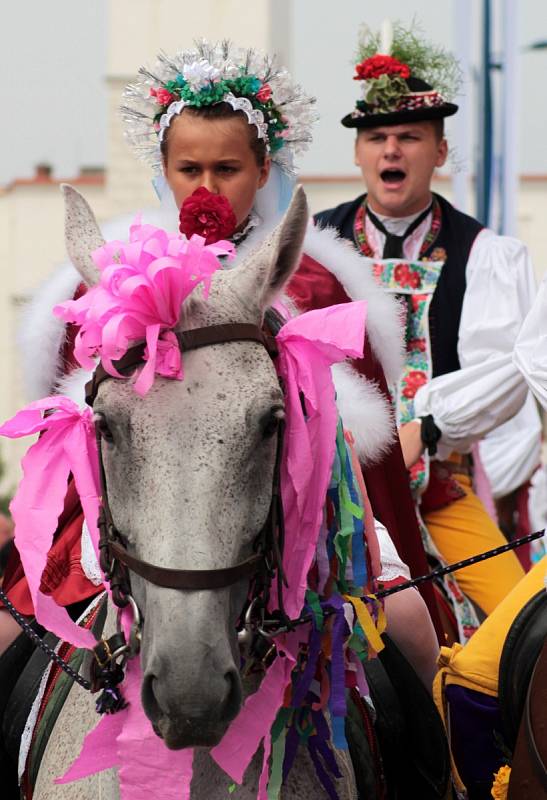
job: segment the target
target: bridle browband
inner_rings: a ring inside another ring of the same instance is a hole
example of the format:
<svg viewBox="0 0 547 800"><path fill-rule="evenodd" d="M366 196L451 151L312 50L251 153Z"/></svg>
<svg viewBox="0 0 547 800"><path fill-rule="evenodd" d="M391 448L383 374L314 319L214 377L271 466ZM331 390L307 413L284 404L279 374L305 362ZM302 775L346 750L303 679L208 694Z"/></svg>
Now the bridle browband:
<svg viewBox="0 0 547 800"><path fill-rule="evenodd" d="M211 590L231 586L244 578L255 579L255 598L259 593L266 594L262 602L267 602L271 580L276 569L278 573L278 589L281 596L283 529L283 519L280 488L280 474L283 428L281 423L279 430L270 510L265 525L255 540L255 554L233 566L208 570L188 570L174 569L153 565L130 554L123 544L122 538L114 524L109 505L102 453L100 432L96 426L102 499L102 505L98 523L100 534L99 542L101 567L109 581L115 604L122 608L129 602L130 592L129 570L159 587L183 590ZM175 333L182 352L233 341L253 341L263 345L273 360L278 354L275 338L253 324L231 323L209 326ZM118 372L126 374L144 363L145 344L141 343L129 349L114 365ZM86 387L86 402L92 407L102 382L113 377L99 364Z"/></svg>

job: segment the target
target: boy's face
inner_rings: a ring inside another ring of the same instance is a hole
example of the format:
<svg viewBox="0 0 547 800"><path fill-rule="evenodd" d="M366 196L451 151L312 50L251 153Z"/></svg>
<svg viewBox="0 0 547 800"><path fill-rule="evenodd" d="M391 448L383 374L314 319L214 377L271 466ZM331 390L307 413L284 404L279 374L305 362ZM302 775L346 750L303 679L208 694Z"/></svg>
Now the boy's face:
<svg viewBox="0 0 547 800"><path fill-rule="evenodd" d="M390 216L407 216L422 210L430 200L430 184L434 169L445 164L448 151L446 139L439 139L435 124L429 121L362 129L359 133L355 145L355 162L360 168L368 191L368 202L375 213Z"/></svg>

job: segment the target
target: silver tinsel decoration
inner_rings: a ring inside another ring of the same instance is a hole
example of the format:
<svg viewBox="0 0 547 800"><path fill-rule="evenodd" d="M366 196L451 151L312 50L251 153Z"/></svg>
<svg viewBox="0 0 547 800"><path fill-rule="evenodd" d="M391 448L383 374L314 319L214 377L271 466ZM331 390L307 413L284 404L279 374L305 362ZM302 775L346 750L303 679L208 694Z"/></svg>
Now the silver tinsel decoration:
<svg viewBox="0 0 547 800"><path fill-rule="evenodd" d="M161 137L175 115L181 113L185 104L182 100L173 102L161 119L159 132L154 126L154 118L158 112L158 105L150 90L160 88L184 73L189 82L198 87L214 76L229 78L245 75L255 76L263 83L268 83L272 91L272 100L288 125L282 146L271 157L287 174L293 174L293 158L306 150L311 140L311 129L318 116L314 109L315 98L305 95L301 87L294 83L286 69L277 66L274 59L255 50L238 48L228 41L209 43L204 40L191 49L180 51L171 57L161 52L152 68L140 67L138 81L127 86L123 95L125 102L121 109L126 136L139 158L150 164L156 174L162 174ZM252 107L250 101L229 94L222 100L245 114L249 123L256 126L258 136L267 141L267 121L261 111Z"/></svg>

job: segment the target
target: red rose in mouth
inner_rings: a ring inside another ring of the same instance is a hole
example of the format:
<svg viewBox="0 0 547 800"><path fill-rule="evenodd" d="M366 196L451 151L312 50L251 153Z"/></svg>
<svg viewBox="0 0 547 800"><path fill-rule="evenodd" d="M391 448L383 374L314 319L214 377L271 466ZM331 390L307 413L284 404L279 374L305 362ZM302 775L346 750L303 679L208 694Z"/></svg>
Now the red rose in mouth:
<svg viewBox="0 0 547 800"><path fill-rule="evenodd" d="M199 187L183 202L179 216L179 229L188 239L194 234L202 235L207 245L229 237L234 233L237 223L235 215L228 199L224 196L211 193L204 187Z"/></svg>

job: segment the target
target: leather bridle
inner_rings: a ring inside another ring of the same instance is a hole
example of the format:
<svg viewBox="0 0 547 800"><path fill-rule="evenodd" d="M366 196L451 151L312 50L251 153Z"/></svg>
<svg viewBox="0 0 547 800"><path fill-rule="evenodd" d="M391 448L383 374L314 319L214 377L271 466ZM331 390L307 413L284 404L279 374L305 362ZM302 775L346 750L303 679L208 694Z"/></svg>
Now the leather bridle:
<svg viewBox="0 0 547 800"><path fill-rule="evenodd" d="M172 569L151 564L130 554L124 546L122 537L114 523L109 505L105 473L101 450L101 434L96 424L102 498L102 506L99 519L99 542L101 567L110 584L114 603L121 608L127 605L131 597L129 572L133 572L146 580L160 587L183 590L211 590L231 586L245 578L254 581L250 602L260 597L262 608L267 605L272 578L276 570L278 575L278 604L282 611L282 584L283 516L280 487L280 473L283 437L283 424L281 420L278 430L277 449L270 508L266 523L255 539L253 555L235 565L217 569L190 570ZM253 324L231 323L204 327L175 333L182 353L203 347L234 341L253 341L263 345L272 359L278 356L275 338ZM131 348L113 365L122 374L127 374L143 364L145 344L141 343ZM99 364L86 388L86 402L92 407L101 383L113 377Z"/></svg>

